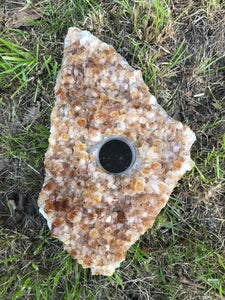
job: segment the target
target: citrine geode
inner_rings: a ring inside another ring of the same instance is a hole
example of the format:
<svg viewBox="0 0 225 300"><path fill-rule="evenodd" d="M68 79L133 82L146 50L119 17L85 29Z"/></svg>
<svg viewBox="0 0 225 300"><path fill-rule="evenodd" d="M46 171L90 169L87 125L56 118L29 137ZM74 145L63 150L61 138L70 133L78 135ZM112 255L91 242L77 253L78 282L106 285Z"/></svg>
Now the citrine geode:
<svg viewBox="0 0 225 300"><path fill-rule="evenodd" d="M43 186L38 202L41 212L47 220L53 236L63 241L65 249L86 268L90 266L93 274L111 275L125 258L127 250L146 230L152 226L157 215L167 202L172 191L183 174L192 168L194 164L190 157L190 148L195 140L195 135L187 126L170 118L157 102L155 97L149 93L148 88L143 80L141 71L135 70L109 45L100 41L88 31L82 31L77 28L70 28L65 40L63 63L57 79L55 90L56 101L51 116L51 134L49 140L49 147L45 156L45 165L46 175ZM134 163L127 171L117 174L108 172L98 163L99 147L110 137L121 137L133 145L136 154Z"/></svg>

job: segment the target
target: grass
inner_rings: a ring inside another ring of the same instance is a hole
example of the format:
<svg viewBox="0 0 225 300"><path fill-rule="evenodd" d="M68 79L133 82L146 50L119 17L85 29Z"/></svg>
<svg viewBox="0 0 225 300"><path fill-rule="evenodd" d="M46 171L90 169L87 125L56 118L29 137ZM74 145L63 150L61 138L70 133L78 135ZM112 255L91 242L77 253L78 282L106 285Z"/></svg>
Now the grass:
<svg viewBox="0 0 225 300"><path fill-rule="evenodd" d="M31 22L20 28L4 28L4 24L12 13L18 8L18 4L4 4L4 8L1 12L0 54L0 162L5 161L6 167L0 170L0 299L167 299L225 299L225 282L224 223L225 219L224 200L225 173L224 90L225 51L224 36L225 7L222 1L204 0L188 4L184 1L138 1L116 0L112 1L88 0L70 0L58 1L46 0L37 4L43 18ZM192 171L184 176L172 194L168 203L158 216L153 227L128 251L127 258L111 277L92 276L89 270L84 269L64 251L61 242L51 237L45 221L38 212L37 201L44 177L43 157L48 145L50 121L49 116L54 103L54 87L57 74L61 64L63 41L69 27L74 25L92 32L102 40L114 46L117 50L133 67L142 71L145 82L169 115L191 127L196 134L197 140L192 149L192 156L196 163Z"/></svg>
<svg viewBox="0 0 225 300"><path fill-rule="evenodd" d="M32 70L37 67L38 63L39 49L39 44L36 48L36 53L29 52L27 49L24 49L20 46L16 44L4 39L0 39L0 50L1 54L0 69L0 79L1 85L7 88L11 87L12 82L13 82L15 78L19 82L19 86L13 94L12 93L11 99L14 99L14 97L22 88L26 88L29 81L29 75Z"/></svg>
<svg viewBox="0 0 225 300"><path fill-rule="evenodd" d="M171 14L169 6L170 6L170 1L135 1L134 5L130 4L131 1L125 0L116 0L114 1L122 7L122 11L120 12L120 16L127 15L131 20L133 28L133 33L135 32L140 39L147 42L156 41L160 39L161 41L167 37L168 32L170 32L172 27L170 15Z"/></svg>

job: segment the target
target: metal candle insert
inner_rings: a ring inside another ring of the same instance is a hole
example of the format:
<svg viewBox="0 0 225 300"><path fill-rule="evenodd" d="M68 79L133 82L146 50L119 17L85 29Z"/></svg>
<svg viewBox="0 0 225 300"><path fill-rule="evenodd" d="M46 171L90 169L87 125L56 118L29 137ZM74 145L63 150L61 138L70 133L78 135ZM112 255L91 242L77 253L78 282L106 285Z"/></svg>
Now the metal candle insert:
<svg viewBox="0 0 225 300"><path fill-rule="evenodd" d="M111 136L103 141L98 152L98 157L97 157L99 165L107 172L112 174L119 175L126 173L131 169L135 161L136 157L136 153L135 149L133 145L127 138L120 136Z"/></svg>

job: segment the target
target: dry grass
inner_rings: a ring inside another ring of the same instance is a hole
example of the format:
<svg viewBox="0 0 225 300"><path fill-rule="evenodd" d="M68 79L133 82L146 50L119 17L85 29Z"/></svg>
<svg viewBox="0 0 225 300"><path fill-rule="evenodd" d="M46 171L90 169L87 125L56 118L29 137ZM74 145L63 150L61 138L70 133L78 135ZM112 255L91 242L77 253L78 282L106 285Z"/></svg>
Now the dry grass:
<svg viewBox="0 0 225 300"><path fill-rule="evenodd" d="M9 18L26 3L5 0L2 4L0 18L0 25L2 32L0 36L0 126L1 134L0 163L0 299L188 299L225 299L225 254L224 250L225 230L225 175L225 55L225 6L223 1L214 0L188 1L131 1L123 0L113 1L71 0L57 1L49 0L32 2L42 17L17 29L4 27ZM62 58L62 44L69 26L74 26L89 30L103 41L113 45L122 56L135 68L142 70L144 78L151 92L157 96L159 102L172 117L190 126L197 136L197 140L192 149L192 156L196 163L196 167L182 179L174 191L168 204L158 217L153 229L148 231L129 252L126 260L112 278L91 275L89 270L83 270L63 249L61 243L50 236L45 221L38 212L37 199L44 178L43 157L46 150L50 123L49 117L54 101L53 89Z"/></svg>

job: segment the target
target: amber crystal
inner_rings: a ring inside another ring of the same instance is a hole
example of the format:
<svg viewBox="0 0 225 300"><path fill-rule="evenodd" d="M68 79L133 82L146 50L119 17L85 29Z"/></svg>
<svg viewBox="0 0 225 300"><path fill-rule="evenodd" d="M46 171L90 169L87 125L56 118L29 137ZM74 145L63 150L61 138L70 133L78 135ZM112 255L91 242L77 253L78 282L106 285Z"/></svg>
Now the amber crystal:
<svg viewBox="0 0 225 300"><path fill-rule="evenodd" d="M65 249L85 268L91 268L93 274L112 275L115 270L125 258L127 250L146 230L152 226L157 215L167 202L172 191L183 174L192 168L194 164L190 157L190 148L195 139L194 133L185 125L170 118L149 92L143 80L141 71L133 69L124 58L117 53L112 46L102 42L87 31L82 31L77 28L70 28L65 40L64 51L64 57L55 88L56 101L51 116L51 134L49 140L49 147L45 156L45 163L46 175L43 187L38 201L41 212L47 220L53 236L63 241ZM100 153L100 148L109 140L120 140L128 146L118 146L121 152L115 154L124 166L112 168L113 158L116 142L111 143L115 146L113 151L107 146ZM99 153L103 165L106 160L109 165L105 169L99 160ZM125 151L129 145L129 156ZM134 157L131 164L131 152ZM128 160L125 164L124 157Z"/></svg>

